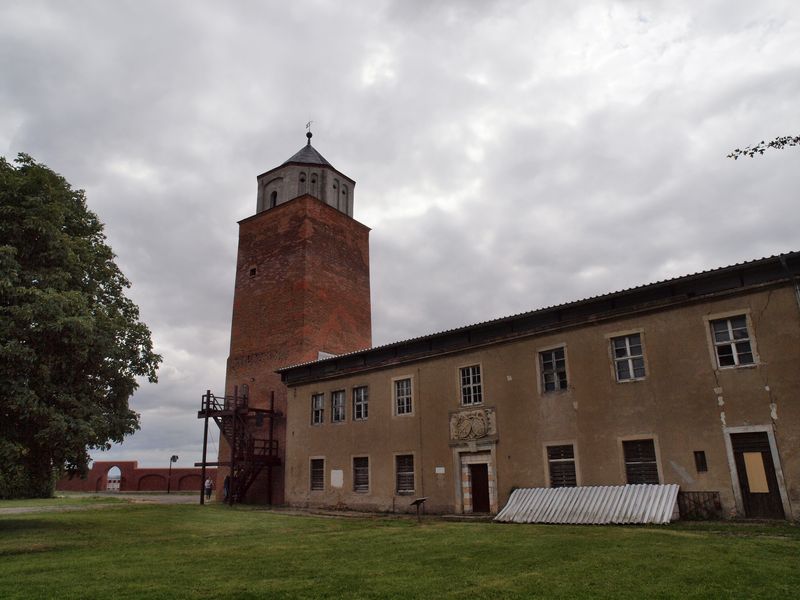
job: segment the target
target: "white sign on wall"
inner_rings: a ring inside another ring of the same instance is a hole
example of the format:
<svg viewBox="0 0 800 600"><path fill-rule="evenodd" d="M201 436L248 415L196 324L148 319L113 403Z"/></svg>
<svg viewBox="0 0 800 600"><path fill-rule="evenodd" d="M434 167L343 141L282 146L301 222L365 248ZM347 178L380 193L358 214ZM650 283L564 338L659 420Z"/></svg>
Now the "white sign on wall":
<svg viewBox="0 0 800 600"><path fill-rule="evenodd" d="M343 488L343 470L331 470L330 477L331 486L335 488Z"/></svg>

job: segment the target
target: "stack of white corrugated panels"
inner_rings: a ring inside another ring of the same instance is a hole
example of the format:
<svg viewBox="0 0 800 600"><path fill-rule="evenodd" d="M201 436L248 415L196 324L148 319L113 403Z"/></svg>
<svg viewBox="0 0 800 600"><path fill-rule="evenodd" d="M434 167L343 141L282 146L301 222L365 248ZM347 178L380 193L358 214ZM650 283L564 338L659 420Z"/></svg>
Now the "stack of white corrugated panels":
<svg viewBox="0 0 800 600"><path fill-rule="evenodd" d="M680 486L673 484L663 485L637 484L620 486L596 486L549 488L524 488L513 491L508 502L494 519L500 522L570 524L668 524L677 513L677 497Z"/></svg>

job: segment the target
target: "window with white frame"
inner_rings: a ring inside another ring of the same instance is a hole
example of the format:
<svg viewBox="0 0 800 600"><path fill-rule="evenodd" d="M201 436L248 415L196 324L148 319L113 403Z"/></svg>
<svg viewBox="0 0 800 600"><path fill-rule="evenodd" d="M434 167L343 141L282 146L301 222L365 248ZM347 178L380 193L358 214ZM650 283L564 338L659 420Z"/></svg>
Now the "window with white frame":
<svg viewBox="0 0 800 600"><path fill-rule="evenodd" d="M472 405L482 403L482 390L480 365L474 365L460 368L461 396L461 403L464 405Z"/></svg>
<svg viewBox="0 0 800 600"><path fill-rule="evenodd" d="M577 484L574 447L570 444L547 446L547 455L551 487L575 487Z"/></svg>
<svg viewBox="0 0 800 600"><path fill-rule="evenodd" d="M394 382L395 414L398 415L405 415L413 413L412 396L412 391L411 378L397 379Z"/></svg>
<svg viewBox="0 0 800 600"><path fill-rule="evenodd" d="M414 458L412 454L406 455L398 455L395 457L396 469L396 490L397 494L410 494L414 492Z"/></svg>
<svg viewBox="0 0 800 600"><path fill-rule="evenodd" d="M752 348L751 339L747 324L747 319L745 315L739 315L733 317L709 321L718 365L721 368L754 364L754 356Z"/></svg>
<svg viewBox="0 0 800 600"><path fill-rule="evenodd" d="M345 419L345 390L338 390L331 393L331 401L332 413L331 418L332 422L343 422Z"/></svg>
<svg viewBox="0 0 800 600"><path fill-rule="evenodd" d="M617 381L626 381L640 379L645 377L645 367L641 334L636 333L612 338L611 343L616 376Z"/></svg>
<svg viewBox="0 0 800 600"><path fill-rule="evenodd" d="M659 478L655 448L653 439L635 440L623 441L623 447L625 463L627 484L660 484Z"/></svg>
<svg viewBox="0 0 800 600"><path fill-rule="evenodd" d="M324 421L324 393L312 394L311 401L312 417L311 421L313 425L321 425Z"/></svg>
<svg viewBox="0 0 800 600"><path fill-rule="evenodd" d="M568 386L566 364L565 350L563 347L538 353L540 358L541 382L543 392L550 392L562 390L566 390Z"/></svg>
<svg viewBox="0 0 800 600"><path fill-rule="evenodd" d="M368 417L368 386L361 386L353 388L353 418L356 420L366 420Z"/></svg>
<svg viewBox="0 0 800 600"><path fill-rule="evenodd" d="M364 493L369 491L369 457L353 457L353 491Z"/></svg>
<svg viewBox="0 0 800 600"><path fill-rule="evenodd" d="M320 458L310 459L310 491L319 491L324 490L324 459Z"/></svg>

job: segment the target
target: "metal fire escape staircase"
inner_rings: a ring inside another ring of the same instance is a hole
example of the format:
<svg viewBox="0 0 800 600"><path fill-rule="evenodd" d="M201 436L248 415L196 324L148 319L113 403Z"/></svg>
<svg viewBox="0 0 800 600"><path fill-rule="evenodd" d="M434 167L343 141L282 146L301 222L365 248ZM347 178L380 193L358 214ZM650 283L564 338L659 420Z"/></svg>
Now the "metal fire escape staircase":
<svg viewBox="0 0 800 600"><path fill-rule="evenodd" d="M281 465L278 442L274 437L274 419L280 415L274 411L274 391L270 399L270 408L266 409L250 407L247 393L240 396L236 386L233 396L214 396L209 389L203 396L198 418L205 420L204 428L203 461L194 465L202 467L202 481L206 480L205 467L229 467L229 488L226 499L230 505L243 500L250 488L266 467L268 477L266 502L272 504L272 468ZM213 419L219 428L221 436L227 442L229 450L229 460L220 460L212 463L207 460L207 446L209 419ZM201 503L203 503L203 496L201 491Z"/></svg>

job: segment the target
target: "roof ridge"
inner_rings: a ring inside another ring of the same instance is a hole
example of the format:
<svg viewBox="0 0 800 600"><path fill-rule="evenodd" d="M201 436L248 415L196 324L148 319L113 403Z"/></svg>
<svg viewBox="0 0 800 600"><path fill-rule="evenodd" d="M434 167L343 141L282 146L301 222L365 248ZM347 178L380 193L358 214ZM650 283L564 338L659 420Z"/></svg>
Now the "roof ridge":
<svg viewBox="0 0 800 600"><path fill-rule="evenodd" d="M351 351L325 358L289 365L276 370L278 373L296 368L334 360L339 358L410 343L421 340L481 326L521 317L543 311L559 309L634 291L671 283L713 273L777 259L782 260L786 257L800 255L800 251L791 251L723 266L665 279L571 301L561 303L503 316L487 320L463 325L422 335L386 343L380 345Z"/></svg>

